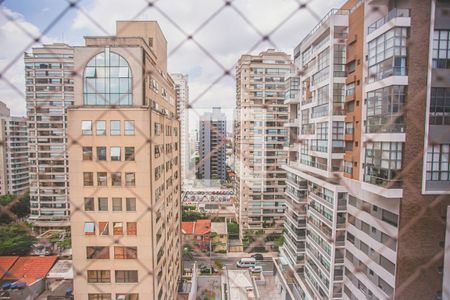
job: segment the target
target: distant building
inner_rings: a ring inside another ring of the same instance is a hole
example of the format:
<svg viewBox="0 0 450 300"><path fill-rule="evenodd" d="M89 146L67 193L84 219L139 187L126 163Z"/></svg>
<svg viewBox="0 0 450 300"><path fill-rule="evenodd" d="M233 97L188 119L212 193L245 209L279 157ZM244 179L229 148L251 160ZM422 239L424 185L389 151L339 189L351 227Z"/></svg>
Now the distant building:
<svg viewBox="0 0 450 300"><path fill-rule="evenodd" d="M28 140L27 119L24 117L14 117L10 116L10 110L4 103L0 101L0 195L11 194L20 194L26 192L29 188L29 172L28 149Z"/></svg>
<svg viewBox="0 0 450 300"><path fill-rule="evenodd" d="M191 222L182 222L181 230L183 235L183 245L192 245L195 249L197 246L199 250L204 251L209 250L210 245L211 227L211 220L199 220Z"/></svg>
<svg viewBox="0 0 450 300"><path fill-rule="evenodd" d="M222 113L219 107L214 107L212 113L205 113L200 117L199 126L199 157L200 161L198 165L198 173L200 179L219 179L222 181L226 181L226 115Z"/></svg>
<svg viewBox="0 0 450 300"><path fill-rule="evenodd" d="M283 229L284 195L286 172L281 167L287 161L287 152L284 148L288 139L287 132L285 125L288 120L288 107L284 102L287 78L291 75L294 70L290 55L273 49L269 49L257 55L244 54L240 57L236 69L236 114L234 122L234 148L236 175L236 193L239 204L239 213L241 236L259 230L272 235L271 240L266 240L263 246L267 248L276 247L272 241L274 235L280 235Z"/></svg>
<svg viewBox="0 0 450 300"><path fill-rule="evenodd" d="M65 44L56 43L33 48L31 53L25 53L25 66L26 94L29 140L30 184L31 220L36 231L42 232L52 228L62 227L69 228L69 203L67 143L66 129L67 125L67 107L74 104L73 65L73 48Z"/></svg>
<svg viewBox="0 0 450 300"><path fill-rule="evenodd" d="M190 174L189 172L190 168L189 166L191 150L189 138L189 107L188 109L189 101L189 96L188 75L176 73L174 74L170 74L175 84L176 98L176 105L177 115L180 122L180 156L181 180L182 188L184 183L187 178L194 178L194 173Z"/></svg>

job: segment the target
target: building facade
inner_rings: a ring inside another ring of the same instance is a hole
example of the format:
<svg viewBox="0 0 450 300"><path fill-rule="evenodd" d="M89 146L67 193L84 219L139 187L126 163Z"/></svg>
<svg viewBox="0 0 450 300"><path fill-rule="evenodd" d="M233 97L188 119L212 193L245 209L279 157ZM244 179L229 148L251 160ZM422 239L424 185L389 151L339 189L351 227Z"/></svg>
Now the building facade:
<svg viewBox="0 0 450 300"><path fill-rule="evenodd" d="M85 46L74 48L75 69L80 70L80 76L75 78L75 106L68 110L69 147L71 207L71 224L73 264L81 274L74 279L74 294L76 299L176 299L178 282L181 274L180 138L179 122L176 117L175 84L167 72L167 42L157 22L153 21L119 21L116 25L116 37L85 37Z"/></svg>
<svg viewBox="0 0 450 300"><path fill-rule="evenodd" d="M450 7L446 1L406 1L347 1L340 9L331 11L303 40L295 50L295 62L300 71L300 95L297 106L290 104L290 113L298 111L299 152L289 156L287 188L286 194L299 204L307 200L305 254L295 263L291 243L287 238L282 249L282 258L275 260L285 299L449 299L448 283L445 279L445 261L449 262L446 245L449 235L446 229L447 208L450 203L448 168L448 130L447 92L448 88L448 39L450 20L447 13ZM302 206L297 212L305 213Z"/></svg>
<svg viewBox="0 0 450 300"><path fill-rule="evenodd" d="M180 122L180 133L181 145L180 149L181 157L181 178L182 190L186 180L191 180L195 178L195 173L191 171L194 167L190 165L191 150L189 136L190 136L189 127L189 96L188 75L180 74L180 73L170 74L175 83L176 95L176 103L177 115Z"/></svg>
<svg viewBox="0 0 450 300"><path fill-rule="evenodd" d="M26 94L29 142L29 163L31 215L30 220L37 231L44 231L51 228L68 228L70 210L68 184L67 137L67 117L66 112L68 107L74 103L73 87L73 48L65 44L53 44L35 48L33 48L31 53L25 53Z"/></svg>
<svg viewBox="0 0 450 300"><path fill-rule="evenodd" d="M28 149L28 128L27 119L24 117L16 117L10 116L10 109L2 102L0 102L0 139L1 143L0 152L0 195L10 194L11 195L23 194L29 190L29 172Z"/></svg>
<svg viewBox="0 0 450 300"><path fill-rule="evenodd" d="M290 56L282 52L269 49L257 55L242 55L236 69L236 117L234 125L234 155L236 163L236 191L238 206L237 210L240 224L241 236L246 239L245 235L251 231L265 232L267 240L262 244L270 249L272 237L280 234L282 230L285 197L284 192L286 176L286 171L280 167L286 163L287 155L285 148L287 141L287 130L284 126L288 119L288 108L284 101L286 80L293 71L293 67Z"/></svg>
<svg viewBox="0 0 450 300"><path fill-rule="evenodd" d="M199 125L199 163L197 164L199 179L212 180L219 180L222 182L226 180L226 115L220 111L220 107L214 107L211 113L207 112L200 116Z"/></svg>

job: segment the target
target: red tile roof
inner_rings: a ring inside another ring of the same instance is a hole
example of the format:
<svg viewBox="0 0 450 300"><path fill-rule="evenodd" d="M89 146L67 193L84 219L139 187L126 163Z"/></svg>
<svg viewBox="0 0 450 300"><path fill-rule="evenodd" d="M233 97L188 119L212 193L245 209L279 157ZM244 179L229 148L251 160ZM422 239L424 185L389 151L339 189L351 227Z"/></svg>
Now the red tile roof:
<svg viewBox="0 0 450 300"><path fill-rule="evenodd" d="M195 228L194 231L195 235L203 235L211 232L211 220L197 220L195 224Z"/></svg>
<svg viewBox="0 0 450 300"><path fill-rule="evenodd" d="M186 222L182 222L182 227L181 225L182 231L182 233L185 234L193 234L193 230L195 222L190 222L184 221Z"/></svg>
<svg viewBox="0 0 450 300"><path fill-rule="evenodd" d="M188 235L203 235L211 232L211 220L198 220L194 222L182 222L182 233Z"/></svg>
<svg viewBox="0 0 450 300"><path fill-rule="evenodd" d="M40 278L44 278L57 260L57 256L28 256L24 257L20 257L14 264L8 273L2 280L19 280L26 283L30 285Z"/></svg>
<svg viewBox="0 0 450 300"><path fill-rule="evenodd" d="M0 256L0 279L4 277L7 272L13 265L19 257L17 256Z"/></svg>

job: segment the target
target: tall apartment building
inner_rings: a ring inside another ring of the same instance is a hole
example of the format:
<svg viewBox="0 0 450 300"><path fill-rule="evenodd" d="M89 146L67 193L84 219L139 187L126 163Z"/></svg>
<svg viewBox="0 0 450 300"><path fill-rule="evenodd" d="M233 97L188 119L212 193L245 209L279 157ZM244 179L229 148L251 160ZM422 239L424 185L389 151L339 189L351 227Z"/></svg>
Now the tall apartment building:
<svg viewBox="0 0 450 300"><path fill-rule="evenodd" d="M270 49L257 55L241 55L236 70L236 87L237 91L236 108L236 117L234 125L234 155L236 159L236 191L241 232L241 236L250 231L263 231L267 238L265 246L270 247L271 235L281 233L283 224L284 202L285 197L284 193L286 172L280 167L286 163L287 153L284 147L287 140L287 130L284 126L288 119L288 108L284 101L286 80L293 71L293 66L290 56L282 52Z"/></svg>
<svg viewBox="0 0 450 300"><path fill-rule="evenodd" d="M73 48L65 44L52 44L34 48L31 53L25 53L26 98L29 133L30 193L31 211L30 220L37 231L42 231L53 228L68 228L69 224L68 220L70 208L69 204L68 183L67 138L66 132L67 128L67 122L66 108L73 104Z"/></svg>
<svg viewBox="0 0 450 300"><path fill-rule="evenodd" d="M117 21L115 36L85 37L85 46L74 48L75 69L81 74L75 78L75 105L68 110L68 119L71 208L71 227L73 263L77 271L74 281L74 294L76 299L177 299L177 284L180 279L181 261L180 220L181 216L180 181L179 122L176 117L175 94L175 85L167 71L167 42L157 22L153 21Z"/></svg>
<svg viewBox="0 0 450 300"><path fill-rule="evenodd" d="M213 107L212 112L207 112L200 116L199 125L199 157L200 161L198 164L198 174L200 179L226 181L226 115L222 113L220 107Z"/></svg>
<svg viewBox="0 0 450 300"><path fill-rule="evenodd" d="M295 63L301 71L301 91L297 106L290 104L290 113L298 112L298 130L300 134L300 152L289 156L287 196L298 204L308 203L304 254L298 249L296 261L288 238L282 248L282 257L277 262L280 282L284 286L283 293L286 299L449 299L450 291L448 281L450 256L447 254L450 236L444 220L448 220L447 208L450 204L448 168L448 119L448 63L450 20L448 13L450 6L446 1L350 1L338 10L332 10L303 40L295 50ZM306 213L303 206L298 209L300 215Z"/></svg>
<svg viewBox="0 0 450 300"><path fill-rule="evenodd" d="M10 194L13 195L25 193L29 190L29 172L28 149L28 130L27 119L24 117L15 117L10 115L10 111L6 104L0 101L0 195Z"/></svg>
<svg viewBox="0 0 450 300"><path fill-rule="evenodd" d="M177 115L180 122L180 137L181 143L180 147L181 163L181 177L182 189L186 180L191 179L191 180L195 179L195 172L191 171L193 169L193 165L191 169L190 162L191 150L189 138L189 96L188 75L180 74L180 73L170 74L175 83L176 97L176 105Z"/></svg>

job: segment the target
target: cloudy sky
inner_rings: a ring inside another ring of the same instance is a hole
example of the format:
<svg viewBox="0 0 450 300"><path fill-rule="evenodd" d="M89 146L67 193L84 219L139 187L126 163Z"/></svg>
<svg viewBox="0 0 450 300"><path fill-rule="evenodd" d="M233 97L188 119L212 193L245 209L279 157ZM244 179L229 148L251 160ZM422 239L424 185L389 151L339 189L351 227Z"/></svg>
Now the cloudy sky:
<svg viewBox="0 0 450 300"><path fill-rule="evenodd" d="M291 54L294 48L301 40L331 8L340 6L345 0L301 0L307 3L305 8L299 9L300 0L235 0L227 7L224 0L159 0L152 6L148 5L149 0L80 0L74 8L69 8L68 0L0 0L0 71L2 75L0 82L0 100L7 103L10 107L13 115L25 115L23 52L42 43L63 42L75 45L83 45L83 36L94 35L113 35L115 31L115 21L133 19L158 21L168 41L169 51L169 71L189 74L190 98L197 111L192 114L194 120L196 114L215 106L220 106L231 116L235 101L235 85L233 77L227 76L213 85L215 81L223 75L225 69L233 68L242 53L256 53L268 48L277 48ZM267 41L260 43L262 35L269 35L273 45ZM194 40L187 40L187 35L192 35ZM41 37L38 42L33 42L37 37ZM210 20L201 28L206 19Z"/></svg>

